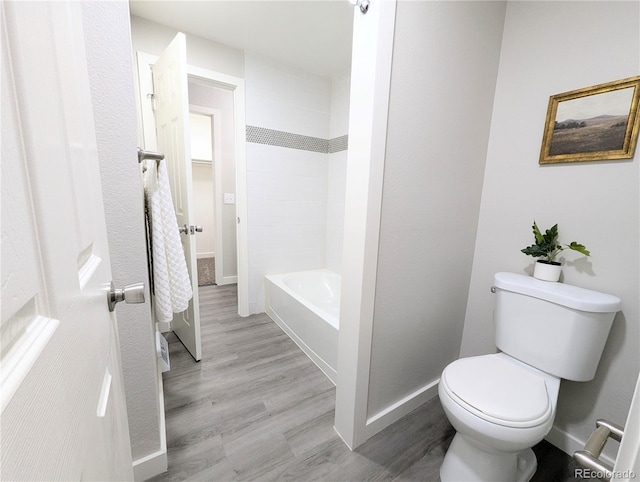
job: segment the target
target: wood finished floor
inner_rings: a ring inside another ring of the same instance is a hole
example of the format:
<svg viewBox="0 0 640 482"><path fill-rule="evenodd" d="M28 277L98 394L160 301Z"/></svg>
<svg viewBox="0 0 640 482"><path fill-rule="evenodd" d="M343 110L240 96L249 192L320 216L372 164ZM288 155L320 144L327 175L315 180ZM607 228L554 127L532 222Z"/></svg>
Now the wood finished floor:
<svg viewBox="0 0 640 482"><path fill-rule="evenodd" d="M264 314L243 318L237 316L236 285L200 287L201 324L203 359L196 363L173 334L168 336L172 370L164 374L164 388L169 470L151 480L155 481L395 481L439 481L438 469L454 433L436 397L369 440L355 451L350 451L333 430L335 387L286 335ZM573 476L575 466L568 456L545 441L534 448L538 456L539 468L533 482L578 481Z"/></svg>

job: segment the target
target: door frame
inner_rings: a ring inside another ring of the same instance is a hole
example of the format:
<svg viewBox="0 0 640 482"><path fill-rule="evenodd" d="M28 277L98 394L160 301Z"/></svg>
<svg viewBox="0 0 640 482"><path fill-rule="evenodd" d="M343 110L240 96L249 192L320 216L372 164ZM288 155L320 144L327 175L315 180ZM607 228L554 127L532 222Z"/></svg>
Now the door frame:
<svg viewBox="0 0 640 482"><path fill-rule="evenodd" d="M237 266L238 314L243 317L249 316L248 249L248 226L246 156L245 84L244 79L187 64L187 72L189 77L231 91L234 97L234 120L236 171L236 212L237 222L236 233L237 255ZM145 149L156 150L157 144L152 102L152 96L147 93L153 92L153 81L150 66L156 62L158 56L139 51L137 53L138 78L140 89L140 116L142 120L142 132ZM218 244L215 250L221 249Z"/></svg>

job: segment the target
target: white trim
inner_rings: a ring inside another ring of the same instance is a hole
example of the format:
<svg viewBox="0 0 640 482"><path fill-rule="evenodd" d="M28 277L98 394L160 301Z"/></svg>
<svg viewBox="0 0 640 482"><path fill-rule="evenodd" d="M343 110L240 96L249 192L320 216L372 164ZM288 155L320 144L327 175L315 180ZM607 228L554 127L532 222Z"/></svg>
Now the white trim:
<svg viewBox="0 0 640 482"><path fill-rule="evenodd" d="M167 471L168 465L167 453L166 450L159 450L133 462L134 481L144 481L163 473Z"/></svg>
<svg viewBox="0 0 640 482"><path fill-rule="evenodd" d="M545 438L550 443L564 452L569 455L572 456L575 451L583 450L586 444L586 440L582 440L571 434L561 429L554 425ZM612 467L616 461L602 452L598 458ZM594 422L594 430L596 428Z"/></svg>
<svg viewBox="0 0 640 482"><path fill-rule="evenodd" d="M0 414L6 408L18 388L23 382L56 331L60 324L59 320L37 315L29 323L26 328L4 356L0 366Z"/></svg>
<svg viewBox="0 0 640 482"><path fill-rule="evenodd" d="M159 432L160 436L160 450L159 450L137 460L133 461L134 481L144 481L163 473L168 470L168 461L165 414L162 373L162 369L156 358L158 389Z"/></svg>
<svg viewBox="0 0 640 482"><path fill-rule="evenodd" d="M411 412L433 398L438 395L438 389L439 379L437 379L424 386L369 418L366 423L366 436L369 438Z"/></svg>
<svg viewBox="0 0 640 482"><path fill-rule="evenodd" d="M202 253L197 253L197 259L201 259L215 257L215 252L200 252Z"/></svg>
<svg viewBox="0 0 640 482"><path fill-rule="evenodd" d="M238 273L237 278L238 290L238 315L243 316L249 316L250 312L249 305L248 246L248 230L247 226L248 212L247 206L246 167L246 132L245 109L245 86L244 79L189 65L187 67L188 75L211 81L220 86L231 90L234 95L234 104L236 172L236 209L237 217L240 221L237 226L237 253ZM153 85L151 71L147 66L155 63L158 57L144 52L137 52L138 70L140 89L140 105L143 127L143 137L145 149L156 150L155 126L145 125L144 119L154 119L151 103L147 99L145 92L152 92Z"/></svg>
<svg viewBox="0 0 640 482"><path fill-rule="evenodd" d="M101 258L92 253L87 260L83 263L82 267L78 270L78 274L80 289L83 291L102 262ZM93 244L91 246L93 249Z"/></svg>
<svg viewBox="0 0 640 482"><path fill-rule="evenodd" d="M372 2L366 15L354 14L349 124L349 135L342 271L342 283L335 420L334 428L349 447L355 448L371 436L367 426L367 413L378 250L385 152L396 2L395 0Z"/></svg>
<svg viewBox="0 0 640 482"><path fill-rule="evenodd" d="M228 277L224 277L219 280L216 277L216 284L219 285L235 284L238 283L238 277L236 276L226 276ZM246 316L244 315L239 315L242 316Z"/></svg>
<svg viewBox="0 0 640 482"><path fill-rule="evenodd" d="M237 251L238 267L237 272L238 314L244 317L250 315L249 292L248 231L248 206L247 179L246 152L245 90L244 80L239 80L234 93L234 103L236 127L236 211L238 219L237 230Z"/></svg>
<svg viewBox="0 0 640 482"><path fill-rule="evenodd" d="M113 377L109 371L109 367L107 367L103 378L103 382L100 394L99 396L96 414L98 418L104 418L106 414L107 405L109 400L110 390L111 390L112 382Z"/></svg>

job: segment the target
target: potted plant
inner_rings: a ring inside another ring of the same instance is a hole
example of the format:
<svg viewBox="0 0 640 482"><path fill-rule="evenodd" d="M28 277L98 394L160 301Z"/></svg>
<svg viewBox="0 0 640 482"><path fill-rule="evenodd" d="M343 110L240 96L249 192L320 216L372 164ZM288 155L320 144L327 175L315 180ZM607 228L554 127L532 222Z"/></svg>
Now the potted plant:
<svg viewBox="0 0 640 482"><path fill-rule="evenodd" d="M533 277L547 281L558 281L561 273L561 263L555 260L558 255L567 248L578 252L590 257L590 253L583 244L573 241L568 244L560 244L558 241L558 225L556 224L542 234L535 221L532 226L535 239L535 244L522 249L521 252L536 258L540 257L545 259L536 260Z"/></svg>

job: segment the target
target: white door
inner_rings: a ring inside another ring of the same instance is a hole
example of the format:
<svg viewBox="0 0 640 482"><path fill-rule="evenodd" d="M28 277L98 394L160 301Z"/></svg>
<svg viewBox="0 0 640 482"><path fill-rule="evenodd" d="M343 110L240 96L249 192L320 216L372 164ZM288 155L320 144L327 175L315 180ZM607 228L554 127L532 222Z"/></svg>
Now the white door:
<svg viewBox="0 0 640 482"><path fill-rule="evenodd" d="M2 2L2 67L2 206L2 285L0 377L1 432L0 459L3 480L131 480L133 475L116 320L107 305L107 293L111 275L79 2Z"/></svg>
<svg viewBox="0 0 640 482"><path fill-rule="evenodd" d="M201 359L200 323L195 236L193 207L190 202L193 198L191 157L190 152L188 86L185 34L178 33L172 42L162 54L152 68L153 74L157 142L159 151L164 153L167 164L170 186L178 224L175 228L186 227L186 233L180 234L193 290L193 296L186 311L174 315L171 325L174 332L196 361Z"/></svg>

